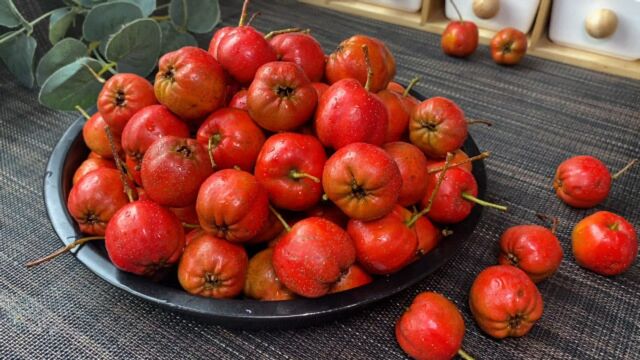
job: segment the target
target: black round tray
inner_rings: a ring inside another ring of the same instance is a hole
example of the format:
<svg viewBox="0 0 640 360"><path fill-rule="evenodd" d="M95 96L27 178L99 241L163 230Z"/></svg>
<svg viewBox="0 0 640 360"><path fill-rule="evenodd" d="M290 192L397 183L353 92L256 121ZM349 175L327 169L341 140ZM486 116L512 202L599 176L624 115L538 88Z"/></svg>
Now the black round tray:
<svg viewBox="0 0 640 360"><path fill-rule="evenodd" d="M444 238L436 248L418 260L392 275L376 277L372 283L359 288L314 299L298 299L286 301L265 302L247 299L220 300L191 295L180 288L174 272L161 281L157 281L123 272L115 268L109 260L102 241L90 243L74 251L76 257L92 271L107 282L136 296L173 311L181 312L202 320L219 324L226 327L249 329L304 327L343 318L368 305L397 293L420 281L445 263L471 234L480 219L482 207L475 206L470 216L464 221L451 227L453 235ZM44 177L44 198L48 214L55 231L65 245L82 236L67 210L66 203L75 170L86 157L89 152L82 139L82 128L85 122L81 116L67 130L54 148L49 160ZM484 165L480 160L473 163L473 173L478 183L479 197L483 197L486 187L486 177ZM478 155L479 151L474 141L469 137L462 148L469 156Z"/></svg>

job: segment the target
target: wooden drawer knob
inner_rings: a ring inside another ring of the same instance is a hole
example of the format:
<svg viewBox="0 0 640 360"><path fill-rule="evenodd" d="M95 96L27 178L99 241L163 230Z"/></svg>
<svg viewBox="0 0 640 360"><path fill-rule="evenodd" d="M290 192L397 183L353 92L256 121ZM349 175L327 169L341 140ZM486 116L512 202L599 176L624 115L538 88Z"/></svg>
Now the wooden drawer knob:
<svg viewBox="0 0 640 360"><path fill-rule="evenodd" d="M472 8L475 15L479 18L484 19L488 19L492 18L498 14L500 8L500 4L499 0L473 0L472 4Z"/></svg>
<svg viewBox="0 0 640 360"><path fill-rule="evenodd" d="M599 9L590 13L585 20L585 28L588 34L592 37L598 39L606 38L614 34L618 25L618 17L612 10L606 9Z"/></svg>

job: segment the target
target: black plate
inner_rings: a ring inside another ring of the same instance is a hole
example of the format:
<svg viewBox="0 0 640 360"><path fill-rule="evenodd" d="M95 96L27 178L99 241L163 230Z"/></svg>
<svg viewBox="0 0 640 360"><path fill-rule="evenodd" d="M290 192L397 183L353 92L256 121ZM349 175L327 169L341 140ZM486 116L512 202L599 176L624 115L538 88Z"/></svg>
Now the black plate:
<svg viewBox="0 0 640 360"><path fill-rule="evenodd" d="M194 317L228 327L248 329L267 328L286 328L308 326L342 318L351 314L356 310L397 293L420 281L445 263L471 234L480 219L482 207L475 206L470 216L463 222L453 226L453 235L446 238L430 253L395 274L376 278L371 284L355 289L314 299L298 299L287 301L266 302L244 299L218 300L190 295L180 288L173 276L162 282L155 282L147 278L137 276L117 270L109 260L102 242L86 244L75 252L76 257L92 271L107 282L136 296L171 310L185 313ZM74 171L89 153L82 139L82 130L85 120L81 117L72 124L54 148L48 163L44 179L44 195L47 211L55 231L66 245L82 236L66 208L66 200L71 187ZM486 186L486 176L483 162L473 162L473 172L478 183L479 196L483 197ZM480 153L473 140L469 136L462 149L470 156Z"/></svg>

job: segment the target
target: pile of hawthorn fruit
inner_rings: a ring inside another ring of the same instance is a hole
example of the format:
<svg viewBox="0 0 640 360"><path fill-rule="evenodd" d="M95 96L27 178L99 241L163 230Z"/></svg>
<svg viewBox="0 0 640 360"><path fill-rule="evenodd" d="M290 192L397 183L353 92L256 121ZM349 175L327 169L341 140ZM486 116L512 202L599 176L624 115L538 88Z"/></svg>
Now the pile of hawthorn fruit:
<svg viewBox="0 0 640 360"><path fill-rule="evenodd" d="M470 158L460 149L468 134L468 124L461 109L451 100L438 96L421 102L409 94L411 90L392 81L397 68L393 56L381 40L359 34L347 39L328 57L310 33L292 28L264 35L246 23L246 1L238 27L223 27L213 35L208 51L188 46L161 56L154 84L135 74L119 73L106 81L97 101L98 112L89 117L83 128L83 138L91 153L75 172L67 206L82 232L87 235L57 253L28 264L33 266L89 240L104 239L109 258L118 269L147 277L176 264L179 283L188 293L213 298L245 297L273 301L300 297L315 298L365 285L373 280L371 276L393 274L431 250L447 235L440 227L464 221L476 204L507 210L477 198L477 183L471 171L471 161L488 157L488 152ZM556 219L550 229L536 225L520 225L507 229L501 237L499 263L480 272L471 288L469 300L471 311L481 329L495 338L525 335L542 315L543 301L535 283L551 276L558 268L564 254L555 233ZM471 358L460 348L466 327L458 308L442 295L430 292L419 294L396 324L396 339L405 352L416 359L447 359L458 355ZM633 227L623 218L610 212L597 212L578 223L573 232L573 252L579 264L600 274L613 275L629 269L637 254L637 239ZM584 155L562 162L553 183L559 197L570 205L583 208L597 205L607 197L613 176L599 160ZM259 250L249 259L247 248Z"/></svg>

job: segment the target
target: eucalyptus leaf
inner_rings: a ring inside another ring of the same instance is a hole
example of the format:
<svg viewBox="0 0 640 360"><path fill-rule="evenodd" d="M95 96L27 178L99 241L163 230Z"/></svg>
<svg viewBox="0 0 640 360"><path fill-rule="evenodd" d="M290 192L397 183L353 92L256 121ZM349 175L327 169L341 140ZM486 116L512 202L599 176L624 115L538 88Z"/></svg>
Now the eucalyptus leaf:
<svg viewBox="0 0 640 360"><path fill-rule="evenodd" d="M137 5L142 11L144 16L147 17L153 13L155 11L156 7L156 0L121 0L123 1L131 3Z"/></svg>
<svg viewBox="0 0 640 360"><path fill-rule="evenodd" d="M36 78L38 85L42 86L48 77L60 68L75 61L80 58L87 55L88 48L80 41L74 38L65 38L54 45L40 60L36 70Z"/></svg>
<svg viewBox="0 0 640 360"><path fill-rule="evenodd" d="M160 54L161 44L161 30L158 24L154 20L148 19L138 19L128 24L110 38L106 45L105 54L106 59L117 63L117 68L119 72L131 72L143 76L147 76L155 67L158 58Z"/></svg>
<svg viewBox="0 0 640 360"><path fill-rule="evenodd" d="M0 45L0 58L10 71L18 80L21 84L29 88L33 86L34 80L33 65L33 61L37 43L33 37L24 34L20 34L15 37Z"/></svg>
<svg viewBox="0 0 640 360"><path fill-rule="evenodd" d="M95 105L96 100L99 93L102 88L102 83L99 82L90 71L88 67L97 73L102 67L101 63L95 59L84 57L64 66L52 74L44 83L40 90L39 97L39 102L50 108L69 111L74 110L76 105L84 108L88 108Z"/></svg>
<svg viewBox="0 0 640 360"><path fill-rule="evenodd" d="M142 10L137 6L131 3L122 1L117 1L97 5L92 8L87 15L83 24L83 37L89 41L98 41L106 38L111 34L119 30L123 25L135 20L143 17Z"/></svg>
<svg viewBox="0 0 640 360"><path fill-rule="evenodd" d="M49 23L49 39L51 44L55 45L59 41L64 38L68 30L71 26L75 19L77 14L74 10L70 10L67 8L61 8L53 11L50 18Z"/></svg>
<svg viewBox="0 0 640 360"><path fill-rule="evenodd" d="M0 0L0 26L12 28L16 27L26 22L11 0Z"/></svg>
<svg viewBox="0 0 640 360"><path fill-rule="evenodd" d="M220 22L220 9L218 0L172 0L169 9L169 14L173 23L180 29L185 29L197 33L206 33L212 31L215 26Z"/></svg>
<svg viewBox="0 0 640 360"><path fill-rule="evenodd" d="M169 22L164 22L160 24L162 32L162 40L161 55L178 49L187 46L198 46L197 40L189 33L184 33L178 32L174 25Z"/></svg>
<svg viewBox="0 0 640 360"><path fill-rule="evenodd" d="M109 0L79 0L78 3L83 6L86 7L92 7L106 2Z"/></svg>

